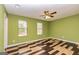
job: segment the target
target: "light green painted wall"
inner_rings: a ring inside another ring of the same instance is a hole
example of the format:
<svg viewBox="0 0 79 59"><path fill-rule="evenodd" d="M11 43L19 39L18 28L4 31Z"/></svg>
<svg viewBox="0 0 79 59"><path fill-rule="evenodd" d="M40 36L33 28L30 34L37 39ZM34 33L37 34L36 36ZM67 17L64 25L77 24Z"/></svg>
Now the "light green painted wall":
<svg viewBox="0 0 79 59"><path fill-rule="evenodd" d="M27 41L25 42L35 40L40 38L44 38L48 36L48 22L35 19L31 18L26 17L28 18L21 16L19 16L8 14L9 23L8 24L8 40L9 38L8 43L9 45L18 43L23 42ZM18 21L19 19L26 20L28 24L28 35L23 37L18 37ZM37 35L36 30L37 32L36 27L36 23L38 22L42 22L43 24L43 35L39 36Z"/></svg>
<svg viewBox="0 0 79 59"><path fill-rule="evenodd" d="M9 21L8 30L8 39L9 37L8 42L9 45L23 42L27 41L25 42L35 40L41 38L48 37L52 37L63 38L67 40L72 41L79 42L79 35L78 37L79 33L79 15L76 15L68 17L53 21L49 22L44 21L31 18L20 16L19 16L8 14ZM23 37L18 37L18 21L19 19L26 20L28 24L28 35ZM36 23L38 22L42 22L43 24L43 35L39 36L37 35L36 30L37 32L36 27Z"/></svg>
<svg viewBox="0 0 79 59"><path fill-rule="evenodd" d="M79 42L79 15L72 16L64 18L50 22L48 22L44 21L31 18L26 17L28 18L21 16L19 16L8 14L9 21L8 26L8 39L9 37L8 42L9 45L22 42L35 40L40 38L51 37L56 37L60 38L65 37L63 38L67 40ZM0 52L3 52L4 50L4 14L6 13L4 9L3 5L0 5ZM26 20L28 23L28 35L23 37L18 37L18 21L19 19ZM43 24L43 35L39 36L37 35L36 30L36 23L38 22L42 22Z"/></svg>
<svg viewBox="0 0 79 59"><path fill-rule="evenodd" d="M3 5L0 5L0 52L3 52L4 50L4 12L5 14L4 9Z"/></svg>
<svg viewBox="0 0 79 59"><path fill-rule="evenodd" d="M63 38L64 36L64 39L72 41L79 42L79 15L74 15L76 16L72 16L61 19L50 22L49 23L49 35L50 37L54 37Z"/></svg>

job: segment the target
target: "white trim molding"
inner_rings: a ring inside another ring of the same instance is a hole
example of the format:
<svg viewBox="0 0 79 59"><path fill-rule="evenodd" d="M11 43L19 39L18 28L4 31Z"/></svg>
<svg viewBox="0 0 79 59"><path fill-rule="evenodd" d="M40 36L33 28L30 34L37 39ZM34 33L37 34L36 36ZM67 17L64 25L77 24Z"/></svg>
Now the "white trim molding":
<svg viewBox="0 0 79 59"><path fill-rule="evenodd" d="M70 40L65 40L60 38L50 37L45 37L47 38L43 38L39 39L26 42L19 43L10 45L7 46L9 47L19 45L19 44L30 43L41 40L46 39L51 39L49 38L56 39L68 42L74 43L79 45L79 43L78 42L68 41Z"/></svg>
<svg viewBox="0 0 79 59"><path fill-rule="evenodd" d="M60 40L68 42L74 43L79 45L79 42L76 42L68 40L61 38L49 37L51 38Z"/></svg>
<svg viewBox="0 0 79 59"><path fill-rule="evenodd" d="M28 41L20 43L9 45L7 46L9 47L18 45L26 43L30 43L41 40L50 38L48 36L47 38L43 38L30 41Z"/></svg>
<svg viewBox="0 0 79 59"><path fill-rule="evenodd" d="M8 18L6 14L4 12L4 49L8 47Z"/></svg>

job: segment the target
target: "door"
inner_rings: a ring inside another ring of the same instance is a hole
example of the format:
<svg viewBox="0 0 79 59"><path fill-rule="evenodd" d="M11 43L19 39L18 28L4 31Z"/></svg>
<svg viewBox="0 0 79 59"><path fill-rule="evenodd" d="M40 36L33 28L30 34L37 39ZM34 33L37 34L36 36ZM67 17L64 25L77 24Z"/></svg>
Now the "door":
<svg viewBox="0 0 79 59"><path fill-rule="evenodd" d="M8 18L6 14L4 16L4 49L8 47Z"/></svg>

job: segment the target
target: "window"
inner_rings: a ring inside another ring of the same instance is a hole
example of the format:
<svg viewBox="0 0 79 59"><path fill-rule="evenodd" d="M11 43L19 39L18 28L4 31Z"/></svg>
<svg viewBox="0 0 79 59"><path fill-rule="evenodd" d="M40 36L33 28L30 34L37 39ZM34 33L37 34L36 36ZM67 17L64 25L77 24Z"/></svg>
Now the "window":
<svg viewBox="0 0 79 59"><path fill-rule="evenodd" d="M27 34L27 22L23 20L19 20L18 23L18 36L26 36Z"/></svg>
<svg viewBox="0 0 79 59"><path fill-rule="evenodd" d="M37 23L37 35L42 35L43 33L43 27L42 23Z"/></svg>

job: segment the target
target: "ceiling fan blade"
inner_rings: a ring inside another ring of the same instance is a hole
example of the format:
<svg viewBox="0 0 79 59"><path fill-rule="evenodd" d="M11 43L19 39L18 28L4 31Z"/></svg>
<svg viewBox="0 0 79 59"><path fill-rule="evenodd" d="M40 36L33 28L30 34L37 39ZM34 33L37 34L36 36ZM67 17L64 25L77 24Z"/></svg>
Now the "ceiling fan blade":
<svg viewBox="0 0 79 59"><path fill-rule="evenodd" d="M53 17L55 16L51 16L49 17Z"/></svg>
<svg viewBox="0 0 79 59"><path fill-rule="evenodd" d="M44 14L47 15L49 14L49 11L44 11Z"/></svg>
<svg viewBox="0 0 79 59"><path fill-rule="evenodd" d="M44 13L49 13L49 11L44 11Z"/></svg>
<svg viewBox="0 0 79 59"><path fill-rule="evenodd" d="M58 12L53 12L50 14L56 14Z"/></svg>

